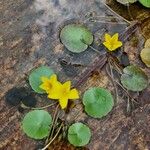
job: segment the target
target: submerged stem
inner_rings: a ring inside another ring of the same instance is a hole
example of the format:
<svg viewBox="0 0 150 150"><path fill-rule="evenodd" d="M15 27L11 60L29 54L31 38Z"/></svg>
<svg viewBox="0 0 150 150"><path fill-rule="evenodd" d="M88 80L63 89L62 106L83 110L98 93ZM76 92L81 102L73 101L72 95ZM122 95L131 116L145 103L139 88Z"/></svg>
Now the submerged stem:
<svg viewBox="0 0 150 150"><path fill-rule="evenodd" d="M128 12L129 15L131 20L135 20L134 19L131 13L129 4L127 4L127 8Z"/></svg>
<svg viewBox="0 0 150 150"><path fill-rule="evenodd" d="M59 115L59 110L58 112L59 105L57 105L55 113L53 119L53 127L51 131L50 138L49 138L50 140L53 136L55 128Z"/></svg>
<svg viewBox="0 0 150 150"><path fill-rule="evenodd" d="M43 148L40 150L46 150L54 140L55 140L59 133L63 125L63 124L62 122L57 132L53 138L52 137L52 141L51 139L48 144Z"/></svg>
<svg viewBox="0 0 150 150"><path fill-rule="evenodd" d="M41 107L33 108L35 107L29 107L25 105L24 105L22 102L21 107L28 109L36 110L40 109L44 109L52 106L56 104L58 102L54 102L56 103L51 104Z"/></svg>
<svg viewBox="0 0 150 150"><path fill-rule="evenodd" d="M104 5L113 13L117 16L125 21L129 24L130 24L132 23L117 13L113 10L106 4L102 2L103 4Z"/></svg>
<svg viewBox="0 0 150 150"><path fill-rule="evenodd" d="M124 90L128 97L129 96L131 99L132 100L136 103L138 103L128 92L120 83L115 80L116 83Z"/></svg>
<svg viewBox="0 0 150 150"><path fill-rule="evenodd" d="M106 21L96 20L92 19L89 21L94 22L104 23L107 24L105 23L110 24L123 24L123 25L127 23L122 22L118 22Z"/></svg>
<svg viewBox="0 0 150 150"><path fill-rule="evenodd" d="M106 71L111 80L113 85L115 89L116 101L117 103L119 98L118 91L115 81L113 72L112 67L112 66L108 60L108 66L109 64L110 73L107 66L106 67Z"/></svg>
<svg viewBox="0 0 150 150"><path fill-rule="evenodd" d="M108 52L102 53L98 50L93 47L94 46L89 45L89 46L92 50L96 52L101 56L106 54Z"/></svg>

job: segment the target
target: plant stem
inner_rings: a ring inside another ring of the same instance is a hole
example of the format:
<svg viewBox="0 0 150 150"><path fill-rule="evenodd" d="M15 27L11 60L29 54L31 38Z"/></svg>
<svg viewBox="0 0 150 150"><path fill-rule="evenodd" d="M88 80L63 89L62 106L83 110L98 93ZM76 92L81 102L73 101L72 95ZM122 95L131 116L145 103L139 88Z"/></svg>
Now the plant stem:
<svg viewBox="0 0 150 150"><path fill-rule="evenodd" d="M129 4L127 4L127 8L128 12L129 15L131 20L135 20L134 19L131 13Z"/></svg>
<svg viewBox="0 0 150 150"><path fill-rule="evenodd" d="M108 52L102 53L104 54L100 53L101 52L93 47L94 46L89 45L89 46L92 50L96 52L101 56L106 54Z"/></svg>
<svg viewBox="0 0 150 150"><path fill-rule="evenodd" d="M127 100L127 113L131 112L131 110L130 99L128 95Z"/></svg>
<svg viewBox="0 0 150 150"><path fill-rule="evenodd" d="M58 111L59 103L56 107L53 117L51 131L50 129L50 134L49 135L45 141L45 144L47 144L49 140L52 136L51 137L53 131L54 132L53 130L55 129L55 124L56 116Z"/></svg>
<svg viewBox="0 0 150 150"><path fill-rule="evenodd" d="M59 128L57 132L53 138L52 137L52 141L51 139L48 144L43 148L40 150L46 150L54 140L55 140L59 133L63 125L63 123L62 123Z"/></svg>
<svg viewBox="0 0 150 150"><path fill-rule="evenodd" d="M122 22L118 22L106 21L96 20L92 19L89 21L94 22L104 23L107 24L105 23L110 24L123 24L123 25L127 23Z"/></svg>
<svg viewBox="0 0 150 150"><path fill-rule="evenodd" d="M109 63L110 63L112 67L113 65L113 69L117 71L120 75L122 75L122 71L119 65L114 58L110 55L109 59Z"/></svg>
<svg viewBox="0 0 150 150"><path fill-rule="evenodd" d="M58 111L59 105L57 105L55 113L53 119L53 127L51 131L50 138L49 138L50 140L53 136L56 124L59 116L59 112Z"/></svg>
<svg viewBox="0 0 150 150"><path fill-rule="evenodd" d="M114 80L115 80L114 77L113 70L112 72L112 67L109 61L108 62L108 66L109 64L110 73L107 66L106 67L106 71L111 80L113 85L115 89L116 101L117 103L118 101L119 97L118 99L119 96L118 95L118 90L116 84Z"/></svg>
<svg viewBox="0 0 150 150"><path fill-rule="evenodd" d="M37 107L37 108L25 106L22 102L21 107L28 109L36 110L40 109L44 109L52 106L56 104L58 102L54 102L56 103L51 104L41 107Z"/></svg>
<svg viewBox="0 0 150 150"><path fill-rule="evenodd" d="M117 13L113 10L106 4L102 2L103 4L104 5L113 13L119 18L123 19L125 21L130 24L132 23Z"/></svg>
<svg viewBox="0 0 150 150"><path fill-rule="evenodd" d="M128 97L129 96L131 99L132 100L136 103L137 103L139 102L135 102L137 101L133 98L132 97L128 92L120 83L115 80L116 83L124 90Z"/></svg>

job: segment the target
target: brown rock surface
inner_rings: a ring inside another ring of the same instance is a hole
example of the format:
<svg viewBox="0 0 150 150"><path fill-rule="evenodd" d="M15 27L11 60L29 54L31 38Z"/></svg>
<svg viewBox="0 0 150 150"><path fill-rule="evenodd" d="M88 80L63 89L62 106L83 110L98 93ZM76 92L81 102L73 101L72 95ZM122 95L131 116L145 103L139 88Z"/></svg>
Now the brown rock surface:
<svg viewBox="0 0 150 150"><path fill-rule="evenodd" d="M12 107L5 103L5 95L7 91L13 87L25 87L30 88L28 81L28 75L32 69L41 65L42 64L47 65L54 69L59 75L59 78L63 81L72 80L74 85L79 81L85 71L94 71L89 69L88 66L93 65L93 62L99 62L99 58L97 54L90 49L80 55L69 53L60 42L58 37L60 29L63 25L72 22L80 22L86 24L91 30L95 36L95 40L99 41L100 36L106 31L123 33L126 29L127 25L122 19L115 19L119 22L123 22L123 25L107 23L102 19L98 22L94 23L87 20L86 15L90 12L97 16L104 16L114 15L98 0L84 0L80 1L72 0L33 0L1 0L0 5L0 48L1 46L0 55L0 149L5 150L33 150L43 143L43 141L36 141L29 138L22 132L21 125L21 121L26 112L20 113L17 106ZM126 116L126 102L121 98L109 115L100 120L88 117L83 111L82 105L79 102L66 117L67 121L71 123L75 121L82 121L88 124L92 131L92 137L91 141L87 147L91 150L109 150L121 150L125 149L134 150L148 150L150 146L150 116L150 102L149 96L150 90L149 89L142 92L138 101L139 105L135 108L130 116ZM143 39L138 30L133 37L124 44L125 51L129 54L130 61L139 65L143 68L148 75L150 75L150 71L142 64L138 58L139 51L143 45ZM93 73L88 79L84 85L80 86L80 90L83 92L88 88L92 86L99 86L107 88L113 92L114 88L110 80L106 75L105 69ZM141 26L145 38L149 38L149 16L146 9L136 4L136 10L142 9L140 15L143 22ZM78 63L87 66L76 68L71 65L67 66L60 66L59 58L62 58L74 64ZM45 96L37 95L38 102L38 106L43 106L50 103ZM123 7L120 5L109 4L117 11L119 7ZM92 45L103 51L103 46L98 47L96 42ZM137 17L138 19L139 15L138 13L133 15ZM125 17L124 13L119 13ZM53 108L48 110L52 112ZM52 150L55 146L54 143Z"/></svg>

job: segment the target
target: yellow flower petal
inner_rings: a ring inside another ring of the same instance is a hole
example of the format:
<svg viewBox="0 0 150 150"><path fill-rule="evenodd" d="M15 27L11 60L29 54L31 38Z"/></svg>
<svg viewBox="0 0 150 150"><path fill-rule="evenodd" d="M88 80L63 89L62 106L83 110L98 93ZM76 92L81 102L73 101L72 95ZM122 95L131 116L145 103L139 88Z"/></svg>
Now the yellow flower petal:
<svg viewBox="0 0 150 150"><path fill-rule="evenodd" d="M51 75L49 79L46 77L41 77L41 79L43 82L39 87L44 90L47 92L45 93L49 93L48 94L53 92L54 90L59 91L57 90L61 85L61 83L57 81L57 77L54 73L52 76Z"/></svg>
<svg viewBox="0 0 150 150"><path fill-rule="evenodd" d="M60 99L59 98L59 103L62 109L66 108L68 104L68 99L64 98Z"/></svg>
<svg viewBox="0 0 150 150"><path fill-rule="evenodd" d="M117 49L118 48L122 46L123 45L121 41L118 41L116 44Z"/></svg>
<svg viewBox="0 0 150 150"><path fill-rule="evenodd" d="M41 76L41 81L44 82L48 82L50 80L48 78L43 76L42 78Z"/></svg>
<svg viewBox="0 0 150 150"><path fill-rule="evenodd" d="M58 80L57 82L57 77L55 74L51 76L50 79L44 78L42 78L44 82L39 86L47 92L48 96L48 98L56 100L59 100L59 103L62 109L66 108L68 103L68 99L78 99L79 97L78 91L76 89L72 89L71 91L71 81L68 81L63 84L61 84Z"/></svg>
<svg viewBox="0 0 150 150"><path fill-rule="evenodd" d="M63 84L63 89L66 89L66 91L69 91L71 87L71 81L68 81Z"/></svg>
<svg viewBox="0 0 150 150"><path fill-rule="evenodd" d="M60 84L58 84L56 85L55 83L55 87L53 89L48 91L48 98L53 99L58 99L62 97L61 94L62 96L61 91Z"/></svg>
<svg viewBox="0 0 150 150"><path fill-rule="evenodd" d="M105 33L105 41L110 41L111 40L111 36L107 33Z"/></svg>
<svg viewBox="0 0 150 150"><path fill-rule="evenodd" d="M48 94L48 98L56 100L60 98L59 97L57 93L53 92L49 93Z"/></svg>
<svg viewBox="0 0 150 150"><path fill-rule="evenodd" d="M112 37L108 34L105 34L105 40L106 40L103 44L109 51L113 51L122 46L122 42L120 41L118 41L119 34L118 33L114 34Z"/></svg>
<svg viewBox="0 0 150 150"><path fill-rule="evenodd" d="M122 42L117 41L117 42L114 43L111 48L111 51L113 51L122 46Z"/></svg>
<svg viewBox="0 0 150 150"><path fill-rule="evenodd" d="M56 74L52 74L54 75L51 75L50 80L53 82L57 81L57 77Z"/></svg>
<svg viewBox="0 0 150 150"><path fill-rule="evenodd" d="M40 85L39 87L44 90L47 89L47 86L44 84Z"/></svg>
<svg viewBox="0 0 150 150"><path fill-rule="evenodd" d="M76 89L72 89L69 94L69 99L78 99L79 98L79 94L77 90Z"/></svg>
<svg viewBox="0 0 150 150"><path fill-rule="evenodd" d="M109 42L104 42L103 44L109 51L111 48L111 46Z"/></svg>
<svg viewBox="0 0 150 150"><path fill-rule="evenodd" d="M116 50L116 46L114 46L110 48L109 51L115 51Z"/></svg>
<svg viewBox="0 0 150 150"><path fill-rule="evenodd" d="M118 41L119 34L117 33L113 35L111 39L113 43L114 42Z"/></svg>

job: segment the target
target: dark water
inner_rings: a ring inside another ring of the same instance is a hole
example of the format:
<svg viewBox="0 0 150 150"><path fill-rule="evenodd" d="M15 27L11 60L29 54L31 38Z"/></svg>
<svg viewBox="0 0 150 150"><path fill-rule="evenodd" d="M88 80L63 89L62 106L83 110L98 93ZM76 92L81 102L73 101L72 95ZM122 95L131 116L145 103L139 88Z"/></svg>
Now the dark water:
<svg viewBox="0 0 150 150"><path fill-rule="evenodd" d="M135 4L130 4L129 7L123 5L118 3L114 0L107 0L107 4L116 12L125 18L130 21L135 21L135 20L139 22L141 24L139 25L141 28L142 33L141 31L141 33L145 38L146 39L150 38L150 31L149 33L150 29L150 8L147 8L142 5L138 2L134 3Z"/></svg>

